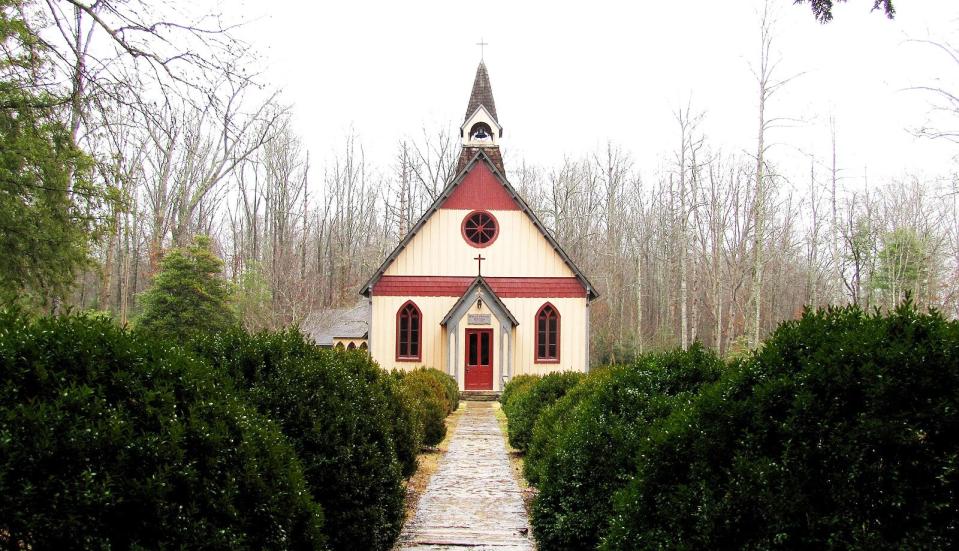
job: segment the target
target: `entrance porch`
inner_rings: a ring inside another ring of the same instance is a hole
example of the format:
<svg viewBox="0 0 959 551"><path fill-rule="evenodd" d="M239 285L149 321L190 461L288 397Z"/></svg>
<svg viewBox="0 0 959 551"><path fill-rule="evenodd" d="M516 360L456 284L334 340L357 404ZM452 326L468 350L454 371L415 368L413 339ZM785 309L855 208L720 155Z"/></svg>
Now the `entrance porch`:
<svg viewBox="0 0 959 551"><path fill-rule="evenodd" d="M512 373L512 353L515 335L514 328L519 324L502 301L492 290L482 276L478 276L471 285L450 310L441 323L446 333L445 345L450 375L455 378L461 391L500 391Z"/></svg>

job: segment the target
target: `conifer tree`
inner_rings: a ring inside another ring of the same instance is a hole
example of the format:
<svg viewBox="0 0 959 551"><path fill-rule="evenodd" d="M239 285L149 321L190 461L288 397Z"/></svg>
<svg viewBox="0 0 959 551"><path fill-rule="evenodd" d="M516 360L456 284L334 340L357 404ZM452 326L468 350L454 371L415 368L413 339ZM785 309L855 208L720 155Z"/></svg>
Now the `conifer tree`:
<svg viewBox="0 0 959 551"><path fill-rule="evenodd" d="M160 262L160 267L150 288L142 294L140 299L143 310L137 322L137 329L172 339L186 340L201 332L213 333L224 330L237 323L236 316L230 305L233 293L232 287L221 275L223 263L213 252L209 237L197 236L189 247L171 249Z"/></svg>
<svg viewBox="0 0 959 551"><path fill-rule="evenodd" d="M98 210L106 196L90 182L91 159L77 147L58 109L63 100L42 90L35 80L44 73L44 44L17 11L20 3L10 0L0 0L0 148L0 252L0 302L18 301L30 306L45 304L72 286L76 272L89 261L89 243L96 235Z"/></svg>

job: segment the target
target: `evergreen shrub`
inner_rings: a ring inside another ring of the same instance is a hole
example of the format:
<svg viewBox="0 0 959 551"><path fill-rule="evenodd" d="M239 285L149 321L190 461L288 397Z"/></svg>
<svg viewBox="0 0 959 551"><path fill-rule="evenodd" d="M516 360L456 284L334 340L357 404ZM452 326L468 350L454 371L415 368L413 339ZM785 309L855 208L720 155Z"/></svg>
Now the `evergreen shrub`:
<svg viewBox="0 0 959 551"><path fill-rule="evenodd" d="M518 375L509 379L502 392L499 399L502 409L508 420L510 414L510 404L515 396L524 392L539 380L540 376L530 375Z"/></svg>
<svg viewBox="0 0 959 551"><path fill-rule="evenodd" d="M266 331L250 333L238 326L213 333L197 333L189 342L189 348L197 355L205 359L229 376L240 390L249 391L252 387L269 379L289 363L307 359L316 355L320 349L305 338L301 332L293 328L276 331Z"/></svg>
<svg viewBox="0 0 959 551"><path fill-rule="evenodd" d="M698 343L688 350L640 356L633 364L607 367L595 376L596 380L586 387L590 390L569 413L564 426L559 427L548 455L539 460L538 494L533 505L531 519L541 549L595 549L606 529L613 508L612 495L627 483L635 469L636 450L646 438L650 424L691 400L701 385L715 381L722 371L722 361Z"/></svg>
<svg viewBox="0 0 959 551"><path fill-rule="evenodd" d="M754 355L736 364L721 381L706 388L690 407L678 410L651 431L650 439L639 447L636 477L618 494L605 549L624 549L667 547L707 548L946 549L954 546L959 537L959 324L936 313L919 314L908 303L887 316L867 314L854 306L807 313L799 320L782 324Z"/></svg>
<svg viewBox="0 0 959 551"><path fill-rule="evenodd" d="M410 470L410 457L398 458L398 448L409 447L412 434L403 422L409 422L412 414L406 410L407 402L395 400L399 393L392 378L364 353L320 349L293 329L284 331L249 334L239 329L197 339L192 345L194 349L245 387L249 398L261 412L275 420L292 442L303 465L308 485L314 497L325 509L327 542L334 549L389 550L403 522L404 472Z"/></svg>
<svg viewBox="0 0 959 551"><path fill-rule="evenodd" d="M263 413L276 420L292 441L303 465L307 481L315 499L324 507L328 526L327 535L332 549L389 550L403 522L405 489L402 471L393 443L392 408L383 381L387 376L366 354L317 349L307 356L287 362L270 377L251 389L252 400Z"/></svg>
<svg viewBox="0 0 959 551"><path fill-rule="evenodd" d="M453 377L435 368L428 368L427 371L440 381L443 385L446 391L446 396L448 403L448 413L451 413L457 410L459 406L460 396L457 382Z"/></svg>
<svg viewBox="0 0 959 551"><path fill-rule="evenodd" d="M57 317L28 321L15 312L0 312L0 496L0 546L17 549L134 548L323 549L323 510L311 499L301 466L290 443L275 424L236 397L228 381L205 364L157 340L122 330L108 320L91 317Z"/></svg>
<svg viewBox="0 0 959 551"><path fill-rule="evenodd" d="M510 408L511 412L508 418L508 438L511 446L522 451L527 451L532 435L534 425L542 411L562 397L582 380L584 374L573 372L559 372L548 374L537 380L523 392L515 395Z"/></svg>
<svg viewBox="0 0 959 551"><path fill-rule="evenodd" d="M397 458L400 463L403 477L408 478L415 473L418 466L417 456L423 446L423 437L422 430L418 423L417 403L403 390L401 378L397 375L398 371L386 375L384 382L384 388L390 408L390 414L392 429L392 437Z"/></svg>
<svg viewBox="0 0 959 551"><path fill-rule="evenodd" d="M400 384L403 393L414 407L414 415L419 432L422 436L422 442L424 446L434 447L440 443L445 437L447 429L445 422L445 418L450 410L447 394L447 388L436 375L425 369L418 369L405 373L402 377Z"/></svg>
<svg viewBox="0 0 959 551"><path fill-rule="evenodd" d="M533 485L537 485L541 477L540 473L545 459L554 453L554 445L557 440L556 436L568 423L576 408L595 391L594 387L598 384L611 372L607 368L597 368L582 378L581 382L569 390L564 396L545 408L538 417L534 425L531 439L524 456L523 465L523 473L528 482Z"/></svg>

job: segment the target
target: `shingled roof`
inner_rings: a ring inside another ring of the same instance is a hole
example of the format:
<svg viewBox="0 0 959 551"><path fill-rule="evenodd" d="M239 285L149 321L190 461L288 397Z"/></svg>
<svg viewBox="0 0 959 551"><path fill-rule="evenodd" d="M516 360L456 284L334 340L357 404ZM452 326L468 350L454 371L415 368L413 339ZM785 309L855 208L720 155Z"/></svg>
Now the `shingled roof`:
<svg viewBox="0 0 959 551"><path fill-rule="evenodd" d="M351 308L313 312L301 323L300 328L303 333L312 338L319 346L332 346L336 338L360 339L368 337L371 307L368 301L362 300Z"/></svg>
<svg viewBox="0 0 959 551"><path fill-rule="evenodd" d="M480 105L484 106L498 124L498 117L497 115L488 73L485 63L481 61L478 66L474 80L473 86L465 116L464 123L476 110Z"/></svg>

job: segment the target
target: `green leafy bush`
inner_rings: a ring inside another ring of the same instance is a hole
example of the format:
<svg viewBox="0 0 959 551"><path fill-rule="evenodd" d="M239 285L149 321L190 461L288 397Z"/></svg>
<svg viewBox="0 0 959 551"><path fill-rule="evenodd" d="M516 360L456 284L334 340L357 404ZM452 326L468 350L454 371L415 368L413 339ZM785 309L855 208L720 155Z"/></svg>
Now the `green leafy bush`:
<svg viewBox="0 0 959 551"><path fill-rule="evenodd" d="M448 404L448 413L452 413L458 409L460 399L458 385L455 379L451 376L441 371L434 368L424 368L436 378L444 387Z"/></svg>
<svg viewBox="0 0 959 551"><path fill-rule="evenodd" d="M524 475L528 482L534 486L538 484L545 459L555 452L556 435L566 426L578 406L595 391L595 386L601 383L604 377L610 373L610 369L600 368L592 371L588 376L583 377L581 382L572 388L561 398L544 409L537 419L533 429L530 443L524 455L523 466Z"/></svg>
<svg viewBox="0 0 959 551"><path fill-rule="evenodd" d="M384 389L390 408L390 416L392 428L392 438L397 458L401 465L402 475L407 478L414 474L418 466L417 456L422 447L423 439L422 429L418 425L417 404L403 390L401 379L395 372L386 376L384 383Z"/></svg>
<svg viewBox="0 0 959 551"><path fill-rule="evenodd" d="M647 436L649 424L689 401L702 384L716 380L722 370L722 361L698 344L688 350L642 356L632 365L606 367L587 388L591 390L571 411L563 427L559 427L549 454L539 460L539 493L533 504L531 521L541 549L594 549L609 522L613 506L612 497L629 479L635 469L635 452Z"/></svg>
<svg viewBox="0 0 959 551"><path fill-rule="evenodd" d="M377 380L386 375L364 354L346 354L328 350L317 350L308 356L286 363L274 375L252 388L251 395L259 409L278 422L291 439L303 465L307 481L315 499L323 505L328 525L328 541L334 549L389 550L402 524L404 491L403 478L392 440L391 405L383 388Z"/></svg>
<svg viewBox="0 0 959 551"><path fill-rule="evenodd" d="M75 317L45 318L30 322L14 313L0 314L0 496L0 545L10 548L56 549L61 548L323 548L323 512L308 493L302 469L290 443L275 424L236 398L227 382L204 363L146 337L123 331L107 320Z"/></svg>
<svg viewBox="0 0 959 551"><path fill-rule="evenodd" d="M403 471L410 468L398 460L395 438L407 436L395 423L404 421L395 414L405 408L404 403L395 401L396 394L389 375L365 354L319 349L295 330L249 335L240 329L198 339L193 345L196 350L248 388L249 397L259 410L278 422L293 444L302 463L310 491L326 512L326 537L332 549L390 549L403 521Z"/></svg>
<svg viewBox="0 0 959 551"><path fill-rule="evenodd" d="M499 399L503 412L508 418L510 414L510 404L515 396L522 393L539 380L540 376L528 375L520 375L510 378L501 394Z"/></svg>
<svg viewBox="0 0 959 551"><path fill-rule="evenodd" d="M535 382L524 391L515 395L510 406L510 414L508 418L508 438L511 446L522 451L526 451L531 439L534 425L543 410L561 398L581 381L583 374L574 372L560 372L547 374Z"/></svg>
<svg viewBox="0 0 959 551"><path fill-rule="evenodd" d="M414 408L416 424L422 437L422 443L427 446L434 447L442 441L446 434L445 417L450 409L446 388L440 380L428 370L419 369L405 373L402 377L400 384L402 391Z"/></svg>
<svg viewBox="0 0 959 551"><path fill-rule="evenodd" d="M805 313L801 320L782 324L758 353L735 366L721 381L704 389L690 407L679 410L652 430L651 439L640 447L637 476L618 496L606 549L671 547L714 548L946 549L955 546L959 525L959 325L934 313L923 316L906 304L888 316L868 315L853 307Z"/></svg>
<svg viewBox="0 0 959 551"><path fill-rule="evenodd" d="M317 346L306 340L298 330L292 328L274 332L268 331L250 333L237 326L214 333L200 333L193 336L189 343L189 348L197 355L207 360L217 368L226 373L239 389L246 391L270 378L290 363L315 356L319 350Z"/></svg>

